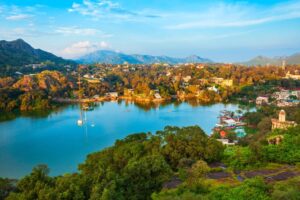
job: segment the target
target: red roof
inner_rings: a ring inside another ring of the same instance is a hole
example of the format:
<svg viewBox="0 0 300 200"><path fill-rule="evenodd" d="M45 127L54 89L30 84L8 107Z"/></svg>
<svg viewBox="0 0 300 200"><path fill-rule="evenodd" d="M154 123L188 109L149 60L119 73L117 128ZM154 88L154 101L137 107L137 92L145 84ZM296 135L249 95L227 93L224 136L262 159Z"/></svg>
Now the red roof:
<svg viewBox="0 0 300 200"><path fill-rule="evenodd" d="M220 135L222 138L226 137L227 134L228 133L222 130L220 133Z"/></svg>

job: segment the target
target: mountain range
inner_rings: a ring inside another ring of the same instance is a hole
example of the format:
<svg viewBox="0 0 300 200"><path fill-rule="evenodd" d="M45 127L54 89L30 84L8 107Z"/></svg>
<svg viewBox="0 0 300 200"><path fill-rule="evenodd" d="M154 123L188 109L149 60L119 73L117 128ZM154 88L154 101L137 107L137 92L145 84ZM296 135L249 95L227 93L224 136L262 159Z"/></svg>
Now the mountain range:
<svg viewBox="0 0 300 200"><path fill-rule="evenodd" d="M263 65L278 65L276 66L282 65L283 61L285 61L287 65L288 64L300 64L300 53L298 53L290 56L274 57L258 56L246 62L240 63L248 66Z"/></svg>
<svg viewBox="0 0 300 200"><path fill-rule="evenodd" d="M37 64L48 61L55 63L57 65L75 64L74 63L73 61L66 60L60 57L55 56L55 55L40 49L35 49L30 45L23 40L22 39L18 39L13 41L9 41L1 40L0 43L0 67L5 66L22 66L30 64Z"/></svg>
<svg viewBox="0 0 300 200"><path fill-rule="evenodd" d="M209 59L205 58L204 58L194 55L184 58L177 58L165 56L160 56L142 55L136 54L130 55L114 51L104 50L101 50L94 52L84 56L78 59L77 62L86 64L97 63L118 64L128 63L133 64L143 64L164 63L174 64L183 63L209 63L214 62Z"/></svg>
<svg viewBox="0 0 300 200"><path fill-rule="evenodd" d="M0 41L0 67L7 66L22 66L30 64L35 64L44 62L49 61L59 66L71 64L76 64L75 61L67 60L57 56L53 54L40 49L36 49L21 39L18 39L13 41L6 41L4 40ZM76 60L77 63L89 64L96 63L119 64L127 63L134 64L141 64L164 63L174 64L183 63L212 63L212 60L194 55L184 58L179 58L164 56L160 56L142 55L136 54L130 55L114 51L104 50L99 50L84 56ZM300 64L300 53L289 56L275 57L258 56L246 62L238 63L249 66L260 65L281 65L283 60L285 60L287 64Z"/></svg>

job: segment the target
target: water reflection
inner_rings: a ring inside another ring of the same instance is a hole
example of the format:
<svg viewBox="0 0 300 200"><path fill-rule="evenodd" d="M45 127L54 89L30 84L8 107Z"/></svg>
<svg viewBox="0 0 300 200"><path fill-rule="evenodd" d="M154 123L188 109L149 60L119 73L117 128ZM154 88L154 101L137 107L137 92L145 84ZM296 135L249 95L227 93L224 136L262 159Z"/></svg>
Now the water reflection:
<svg viewBox="0 0 300 200"><path fill-rule="evenodd" d="M43 163L47 164L51 170L51 175L58 175L63 173L76 171L78 164L83 162L88 154L92 152L98 151L111 145L117 140L125 137L129 134L141 132L153 132L164 129L165 126L186 126L199 125L208 135L217 122L220 111L226 109L234 111L238 109L237 105L228 104L218 104L202 106L194 102L174 102L142 104L132 102L120 101L116 102L100 102L89 106L93 106L93 109L83 110L85 122L82 126L77 126L77 121L80 116L80 106L76 104L65 107L61 107L52 111L10 114L5 115L9 121L0 122L0 176L15 178L28 174L35 165Z"/></svg>

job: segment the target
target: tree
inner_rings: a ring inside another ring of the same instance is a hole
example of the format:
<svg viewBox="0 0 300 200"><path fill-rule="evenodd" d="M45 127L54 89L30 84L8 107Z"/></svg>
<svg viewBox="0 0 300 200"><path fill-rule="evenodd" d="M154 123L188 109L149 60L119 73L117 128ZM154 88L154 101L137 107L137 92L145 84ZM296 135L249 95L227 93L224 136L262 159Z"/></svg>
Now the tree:
<svg viewBox="0 0 300 200"><path fill-rule="evenodd" d="M157 134L162 137L162 141L164 145L162 149L162 153L167 161L172 167L174 169L178 168L179 161L183 158L191 159L195 161L201 159L210 162L220 160L221 156L224 149L221 143L213 139L209 139L208 137L200 127L196 126L192 126L190 127L179 128L177 127L167 127L162 131L158 131Z"/></svg>
<svg viewBox="0 0 300 200"><path fill-rule="evenodd" d="M210 169L206 162L202 160L199 160L194 164L193 165L189 171L189 176L187 180L188 184L192 184L199 181L200 180L204 178L209 171Z"/></svg>
<svg viewBox="0 0 300 200"><path fill-rule="evenodd" d="M8 196L8 200L19 199L25 200L38 199L42 199L49 200L47 199L52 199L55 197L51 196L51 197L45 194L51 194L50 190L54 187L54 179L48 176L49 170L47 166L45 165L39 165L33 169L30 175L26 176L17 183L17 187L18 193L12 193Z"/></svg>

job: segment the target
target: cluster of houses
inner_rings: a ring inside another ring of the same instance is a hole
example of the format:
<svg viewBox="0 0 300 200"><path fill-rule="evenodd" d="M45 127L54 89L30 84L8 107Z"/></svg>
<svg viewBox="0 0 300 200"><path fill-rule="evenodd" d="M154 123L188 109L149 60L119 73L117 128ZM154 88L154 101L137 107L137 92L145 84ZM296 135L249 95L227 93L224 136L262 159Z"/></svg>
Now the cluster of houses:
<svg viewBox="0 0 300 200"><path fill-rule="evenodd" d="M256 98L256 105L266 105L271 103L275 103L278 107L286 107L295 106L299 104L300 102L300 90L287 90L281 89L280 91L276 92L271 95L267 96L260 96ZM272 101L272 102L270 101L271 99Z"/></svg>
<svg viewBox="0 0 300 200"><path fill-rule="evenodd" d="M217 140L221 142L225 145L234 145L238 142L236 141L230 141L227 137L229 132L235 132L239 137L243 137L245 134L243 127L247 124L243 122L243 117L234 113L235 112L225 111L227 110L223 111L222 111L219 117L220 120L218 124L213 128L213 132L218 133L219 133L220 137L221 138Z"/></svg>
<svg viewBox="0 0 300 200"><path fill-rule="evenodd" d="M217 126L213 129L214 132L219 133L220 137L221 138L216 140L220 141L223 145L234 145L238 142L236 141L230 141L227 137L229 129L230 130L234 130L238 137L246 135L243 131L243 135L239 135L239 131L243 130L243 127L247 124L243 122L243 118L239 116L235 116L233 112L225 111L224 110L220 116L220 123L215 125ZM290 121L286 120L286 112L283 110L281 110L278 115L278 118L275 118L271 119L272 126L272 130L277 129L286 129L288 128L297 126L297 123L294 121ZM268 138L268 143L277 145L278 144L284 139L282 135L276 135Z"/></svg>
<svg viewBox="0 0 300 200"><path fill-rule="evenodd" d="M213 91L217 93L219 92L219 87L227 88L233 86L233 80L231 79L226 79L218 77L213 77L209 79L199 79L195 81L198 83L197 85L191 84L193 77L189 75L185 76L184 76L177 75L172 77L172 81L173 83L182 80L181 87L184 88L188 87L189 86L194 86L200 88L200 86L204 86L208 91ZM171 72L167 72L167 76L171 76Z"/></svg>

